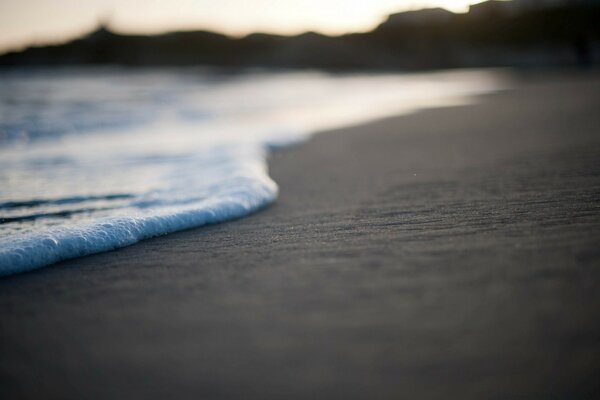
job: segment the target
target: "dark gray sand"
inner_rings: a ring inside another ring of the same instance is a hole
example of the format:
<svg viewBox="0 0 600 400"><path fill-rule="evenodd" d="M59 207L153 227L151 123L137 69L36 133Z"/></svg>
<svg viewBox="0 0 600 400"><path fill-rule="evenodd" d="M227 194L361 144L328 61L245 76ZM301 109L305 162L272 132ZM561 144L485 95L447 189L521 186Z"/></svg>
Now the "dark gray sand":
<svg viewBox="0 0 600 400"><path fill-rule="evenodd" d="M483 97L478 105L431 110L319 135L305 145L277 153L271 161L272 176L280 184L281 196L275 205L249 218L150 240L119 251L80 259L0 281L0 399L20 398L287 399L411 399L434 398L489 399L591 399L600 397L600 75L558 75L535 79L526 76L516 90Z"/></svg>

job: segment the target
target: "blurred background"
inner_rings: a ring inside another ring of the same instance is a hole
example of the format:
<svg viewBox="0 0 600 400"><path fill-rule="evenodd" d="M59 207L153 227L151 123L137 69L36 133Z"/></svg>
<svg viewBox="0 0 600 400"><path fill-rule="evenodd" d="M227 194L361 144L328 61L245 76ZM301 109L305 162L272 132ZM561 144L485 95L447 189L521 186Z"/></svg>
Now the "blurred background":
<svg viewBox="0 0 600 400"><path fill-rule="evenodd" d="M134 1L94 0L85 2L62 0L40 2L26 0L0 3L0 23L2 28L0 65L69 65L102 64L141 66L146 65L203 65L232 68L243 67L313 68L333 70L424 69L504 66L530 67L575 65L590 66L600 61L600 3L594 0L494 0L479 2L466 0L410 1L395 0L361 1L322 0L318 1L227 0L218 2L191 0L163 1Z"/></svg>

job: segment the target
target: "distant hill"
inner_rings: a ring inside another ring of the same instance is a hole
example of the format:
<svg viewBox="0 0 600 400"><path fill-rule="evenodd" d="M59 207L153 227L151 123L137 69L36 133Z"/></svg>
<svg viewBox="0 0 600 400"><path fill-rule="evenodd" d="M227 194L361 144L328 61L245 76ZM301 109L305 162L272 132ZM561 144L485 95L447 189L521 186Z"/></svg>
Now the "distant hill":
<svg viewBox="0 0 600 400"><path fill-rule="evenodd" d="M544 8L527 7L521 8L509 7L513 2L490 1L473 6L467 14L455 14L439 8L393 14L384 22L371 32L332 36L311 32L289 37L259 33L236 39L218 33L202 31L179 32L150 36L116 34L103 27L85 36L61 45L34 47L0 56L0 66L69 65L176 66L197 65L238 68L248 67L315 68L334 70L373 69L418 69L497 66L533 66L591 64L600 62L600 2L581 1L572 3L554 2L552 7Z"/></svg>

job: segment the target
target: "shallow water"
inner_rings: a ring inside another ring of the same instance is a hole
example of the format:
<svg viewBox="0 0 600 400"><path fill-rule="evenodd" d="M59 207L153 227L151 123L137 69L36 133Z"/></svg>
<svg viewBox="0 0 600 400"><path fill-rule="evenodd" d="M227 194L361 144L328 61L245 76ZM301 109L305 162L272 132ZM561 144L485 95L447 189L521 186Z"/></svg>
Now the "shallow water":
<svg viewBox="0 0 600 400"><path fill-rule="evenodd" d="M425 108L467 103L473 100L473 96L502 88L504 83L497 71L460 71L419 74L330 74L318 72L276 72L254 71L225 75L202 68L132 70L113 68L0 71L0 276L31 270L62 260L126 246L143 239L180 230L242 217L276 200L278 188L268 175L266 159L271 149L300 142L316 131L348 125Z"/></svg>

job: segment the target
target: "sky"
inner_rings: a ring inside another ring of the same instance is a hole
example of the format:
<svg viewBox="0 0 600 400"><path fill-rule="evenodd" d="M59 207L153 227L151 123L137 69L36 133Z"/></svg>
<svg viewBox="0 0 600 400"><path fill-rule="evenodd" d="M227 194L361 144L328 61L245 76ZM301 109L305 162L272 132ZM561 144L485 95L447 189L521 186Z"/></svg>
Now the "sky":
<svg viewBox="0 0 600 400"><path fill-rule="evenodd" d="M117 32L150 34L176 30L212 30L240 37L252 32L263 32L283 34L295 34L311 30L329 34L365 31L372 29L390 13L406 10L440 6L456 12L466 12L469 5L483 0L0 0L0 52L24 47L34 43L41 44L61 42L94 29L100 20L108 21L109 26Z"/></svg>

